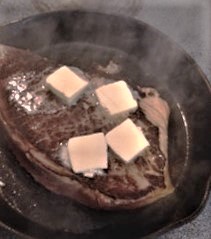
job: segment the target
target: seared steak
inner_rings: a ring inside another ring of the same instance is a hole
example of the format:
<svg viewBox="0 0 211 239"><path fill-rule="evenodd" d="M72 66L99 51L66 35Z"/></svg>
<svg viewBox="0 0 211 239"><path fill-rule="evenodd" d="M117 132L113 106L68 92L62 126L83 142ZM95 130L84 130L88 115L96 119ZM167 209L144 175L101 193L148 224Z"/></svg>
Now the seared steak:
<svg viewBox="0 0 211 239"><path fill-rule="evenodd" d="M7 137L8 143L11 147L20 163L37 181L53 192L67 196L74 200L91 207L104 209L135 208L152 202L172 192L173 188L170 181L168 173L167 148L167 128L168 116L163 130L159 123L152 123L151 117L147 117L147 107L142 106L144 102L147 104L146 98L155 97L159 100L159 95L155 92L142 89L140 91L139 99L141 107L129 116L136 124L137 126L141 126L150 144L149 148L133 162L128 164L123 163L110 149L108 154L109 164L109 168L102 174L97 175L93 178L87 178L80 174L75 174L71 169L66 153L66 146L67 140L71 137L98 132L102 132L106 133L125 119L128 115L113 118L109 118L96 103L96 98L91 87L87 92L74 106L66 106L50 93L45 87L45 77L59 66L46 59L27 51L4 46L0 46L0 118L2 126L2 131ZM104 82L99 82L97 78L92 78L78 71L84 77L90 78L93 88ZM160 137L161 130L165 134L164 137ZM158 114L157 120L159 120L159 109Z"/></svg>

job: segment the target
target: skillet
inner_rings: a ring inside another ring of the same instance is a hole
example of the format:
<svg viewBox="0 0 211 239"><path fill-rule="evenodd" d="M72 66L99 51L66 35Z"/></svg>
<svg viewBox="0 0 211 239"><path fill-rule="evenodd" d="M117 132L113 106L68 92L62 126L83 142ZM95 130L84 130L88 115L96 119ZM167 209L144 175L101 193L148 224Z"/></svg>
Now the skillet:
<svg viewBox="0 0 211 239"><path fill-rule="evenodd" d="M94 64L107 65L111 60L121 65L126 77L130 80L132 85L151 86L159 90L164 98L169 102L172 112L170 117L169 134L169 159L171 176L176 189L173 194L148 206L137 210L110 212L93 210L77 204L68 199L49 192L35 182L15 160L15 156L8 150L2 135L0 141L0 179L7 185L1 190L0 207L0 221L14 232L33 238L122 238L141 238L155 236L192 219L204 205L208 196L209 190L211 167L211 142L209 132L211 132L211 107L210 86L205 76L194 60L167 37L155 29L143 22L124 17L90 12L76 11L62 11L42 14L19 21L0 28L0 43L30 50L47 57L61 64L73 65L86 70Z"/></svg>

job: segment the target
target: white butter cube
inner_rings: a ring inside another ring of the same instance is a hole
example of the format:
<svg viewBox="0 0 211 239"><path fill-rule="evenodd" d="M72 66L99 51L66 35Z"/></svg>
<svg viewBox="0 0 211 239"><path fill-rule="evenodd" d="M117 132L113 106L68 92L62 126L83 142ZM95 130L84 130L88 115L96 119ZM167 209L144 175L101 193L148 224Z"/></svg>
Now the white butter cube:
<svg viewBox="0 0 211 239"><path fill-rule="evenodd" d="M70 68L66 66L62 66L62 67L58 69L47 77L46 80L46 84L49 89L65 103L69 105L74 104L84 92L87 87L89 83L83 79L73 72Z"/></svg>
<svg viewBox="0 0 211 239"><path fill-rule="evenodd" d="M119 81L114 83L113 83L102 86L96 89L96 94L99 100L101 105L108 110L111 115L112 115L134 111L137 109L138 105L137 106L137 101L134 99L132 94L128 86L125 81Z"/></svg>
<svg viewBox="0 0 211 239"><path fill-rule="evenodd" d="M131 119L128 119L116 127L106 134L106 140L108 144L117 155L126 163L131 161L138 156L139 156L144 149L149 146L149 143L145 137L141 129L137 128L137 126L133 123Z"/></svg>
<svg viewBox="0 0 211 239"><path fill-rule="evenodd" d="M88 172L91 170L96 169L105 169L108 167L107 156L107 146L104 134L102 133L96 133L94 134L93 134L71 138L69 139L68 144L68 149L69 157L72 168L75 173L79 173Z"/></svg>

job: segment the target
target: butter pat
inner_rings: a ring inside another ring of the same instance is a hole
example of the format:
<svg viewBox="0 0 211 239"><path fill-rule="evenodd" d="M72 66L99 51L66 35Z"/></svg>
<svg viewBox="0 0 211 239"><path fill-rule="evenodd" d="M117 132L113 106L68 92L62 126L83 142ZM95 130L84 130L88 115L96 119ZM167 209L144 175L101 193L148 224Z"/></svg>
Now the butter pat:
<svg viewBox="0 0 211 239"><path fill-rule="evenodd" d="M76 74L69 68L66 66L62 66L62 67L58 69L47 77L46 80L46 84L49 89L65 103L68 105L74 104L84 92L87 87L89 83L88 82L84 80Z"/></svg>
<svg viewBox="0 0 211 239"><path fill-rule="evenodd" d="M105 169L108 167L107 154L107 146L104 134L102 133L94 133L96 134L92 134L84 136L80 136L72 138L69 139L68 144L68 149L69 157L72 168L75 173L83 173L92 172L92 170L97 169Z"/></svg>
<svg viewBox="0 0 211 239"><path fill-rule="evenodd" d="M83 176L90 178L92 178L96 175L102 175L100 176L104 175L104 173L102 169L92 169L94 170L90 170L83 173Z"/></svg>
<svg viewBox="0 0 211 239"><path fill-rule="evenodd" d="M131 119L128 119L116 127L106 134L106 140L108 144L112 149L123 161L127 163L131 161L141 154L141 153L145 148L149 146L149 143L145 137L141 129L136 126L132 121Z"/></svg>
<svg viewBox="0 0 211 239"><path fill-rule="evenodd" d="M138 108L137 102L133 97L133 96L126 82L124 81L120 81L113 83L102 86L96 89L96 91L95 91L101 105L108 110L111 115L114 115L122 113L127 113L133 111L134 111Z"/></svg>

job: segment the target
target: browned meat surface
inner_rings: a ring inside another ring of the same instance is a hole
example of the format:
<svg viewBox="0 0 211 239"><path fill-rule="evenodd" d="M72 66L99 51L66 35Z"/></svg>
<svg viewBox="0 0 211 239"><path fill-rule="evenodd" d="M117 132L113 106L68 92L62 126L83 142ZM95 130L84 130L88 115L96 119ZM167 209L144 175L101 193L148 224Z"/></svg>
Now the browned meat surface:
<svg viewBox="0 0 211 239"><path fill-rule="evenodd" d="M114 127L127 117L127 115L113 119L108 117L97 103L93 90L99 84L97 76L93 78L89 75L84 75L92 82L92 86L84 96L76 105L70 107L64 105L45 88L45 77L58 67L46 59L37 56L29 52L2 46L0 48L0 92L1 96L0 103L1 119L8 134L9 138L26 157L30 162L40 166L45 172L45 177L49 174L53 175L63 183L63 179L78 183L75 187L85 188L90 193L96 194L93 199L99 202L98 207L112 208L116 205L129 205L135 203L143 198L150 196L149 202L152 201L151 196L161 189L161 194L167 194L167 190L172 191L166 181L165 175L167 160L164 156L159 147L159 133L158 128L148 121L140 108L129 116L137 125L142 127L145 134L150 143L150 147L132 163L126 164L122 162L114 153L109 150L109 167L103 175L98 175L93 178L87 178L79 174L74 174L70 167L62 161L60 151L70 137L92 133L101 131L105 133ZM28 170L41 183L55 192L69 196L88 205L89 203L82 200L74 193L69 193L63 191L63 186L59 188L58 184L55 188L56 183L45 180L36 175L36 170ZM21 163L27 169L26 164ZM100 200L104 200L103 204Z"/></svg>

